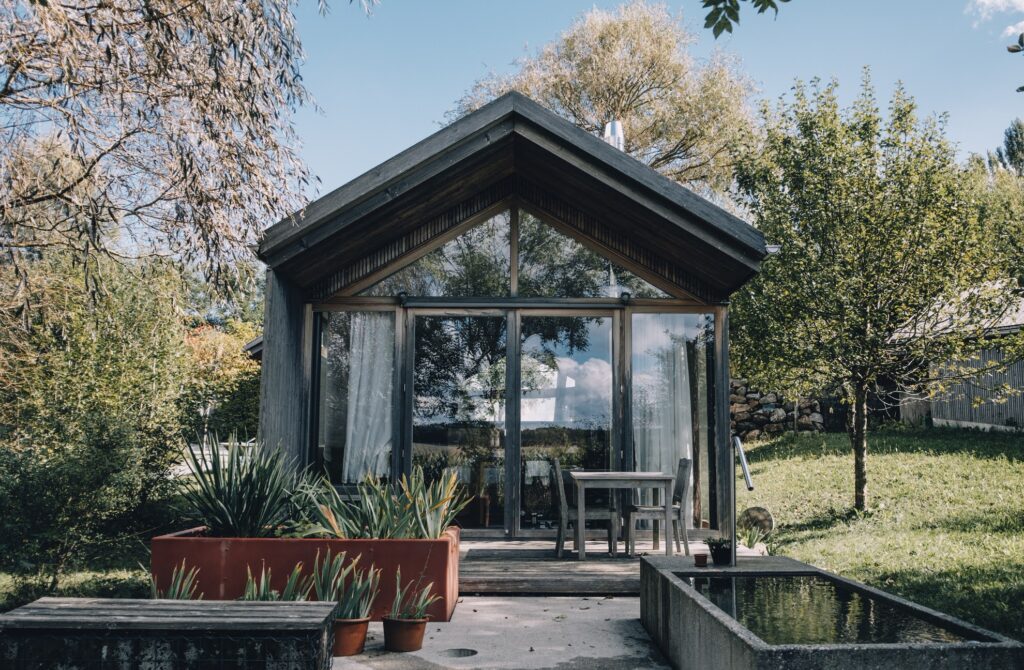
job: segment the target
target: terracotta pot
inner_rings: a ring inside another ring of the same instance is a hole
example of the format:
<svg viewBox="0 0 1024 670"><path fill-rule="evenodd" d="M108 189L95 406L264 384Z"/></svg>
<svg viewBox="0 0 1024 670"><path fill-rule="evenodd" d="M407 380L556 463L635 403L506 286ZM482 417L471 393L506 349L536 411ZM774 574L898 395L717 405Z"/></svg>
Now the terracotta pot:
<svg viewBox="0 0 1024 670"><path fill-rule="evenodd" d="M706 567L707 565L708 555L703 553L694 553L693 557L694 559L694 563L696 567Z"/></svg>
<svg viewBox="0 0 1024 670"><path fill-rule="evenodd" d="M357 619L336 619L334 623L334 636L333 653L335 657L356 655L363 652L370 618L366 617Z"/></svg>
<svg viewBox="0 0 1024 670"><path fill-rule="evenodd" d="M383 621L385 647L388 651L399 652L411 652L421 649L426 625L429 619L396 619L384 616Z"/></svg>
<svg viewBox="0 0 1024 670"><path fill-rule="evenodd" d="M173 570L185 560L188 568L198 568L197 591L204 594L205 600L234 600L244 593L247 566L257 575L264 566L272 571L272 588L281 590L296 563L302 562L307 575L313 567L319 550L321 557L328 549L335 555L344 551L348 562L361 555L360 566L373 565L393 578L381 580L380 591L371 609L371 621L379 621L389 612L395 596L394 572L400 568L404 578L422 579L423 583L434 582L434 593L442 597L428 607L427 614L434 621L449 621L458 600L459 528L450 526L440 539L329 539L307 538L219 538L206 536L202 527L153 538L151 558L152 573L160 589L168 588Z"/></svg>

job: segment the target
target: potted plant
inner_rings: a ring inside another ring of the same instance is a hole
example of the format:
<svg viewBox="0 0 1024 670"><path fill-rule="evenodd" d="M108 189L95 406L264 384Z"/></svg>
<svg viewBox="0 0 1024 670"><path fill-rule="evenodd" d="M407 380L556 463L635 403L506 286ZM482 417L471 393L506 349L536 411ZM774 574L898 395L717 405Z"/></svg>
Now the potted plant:
<svg viewBox="0 0 1024 670"><path fill-rule="evenodd" d="M713 563L719 566L730 564L731 558L732 545L730 539L718 537L720 538L709 538L705 541L708 547Z"/></svg>
<svg viewBox="0 0 1024 670"><path fill-rule="evenodd" d="M342 552L332 557L329 548L322 563L318 553L312 578L314 591L318 600L323 601L335 600L338 604L335 612L333 656L354 656L363 652L372 607L379 590L380 570L375 570L372 565L368 570L358 570L361 555L345 565L346 553Z"/></svg>
<svg viewBox="0 0 1024 670"><path fill-rule="evenodd" d="M421 649L426 625L428 621L427 609L439 596L432 594L433 582L420 589L419 580L415 582L411 581L403 587L401 581L401 572L400 567L396 574L396 593L389 615L383 618L385 648L390 651L409 652Z"/></svg>

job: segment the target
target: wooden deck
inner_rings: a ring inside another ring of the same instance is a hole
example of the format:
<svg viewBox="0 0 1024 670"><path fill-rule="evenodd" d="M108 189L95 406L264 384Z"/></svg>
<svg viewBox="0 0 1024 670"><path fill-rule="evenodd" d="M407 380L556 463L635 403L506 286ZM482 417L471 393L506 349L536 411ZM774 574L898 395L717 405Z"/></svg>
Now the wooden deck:
<svg viewBox="0 0 1024 670"><path fill-rule="evenodd" d="M554 540L533 540L475 539L471 537L461 540L459 587L460 595L542 595L639 596L639 557L630 558L621 553L615 559L608 555L606 541L592 540L587 542L587 561L577 561L575 552L566 551L562 559L555 557ZM664 546L657 552L653 551L650 540L637 540L637 553L664 553ZM700 541L690 541L691 554L695 549L706 553L706 546ZM740 547L740 555L754 553L744 547Z"/></svg>

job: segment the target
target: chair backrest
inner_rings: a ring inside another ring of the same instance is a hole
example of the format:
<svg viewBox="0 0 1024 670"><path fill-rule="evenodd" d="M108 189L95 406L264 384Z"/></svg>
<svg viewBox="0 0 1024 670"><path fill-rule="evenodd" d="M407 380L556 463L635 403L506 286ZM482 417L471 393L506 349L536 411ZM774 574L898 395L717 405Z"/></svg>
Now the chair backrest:
<svg viewBox="0 0 1024 670"><path fill-rule="evenodd" d="M560 466L560 462L558 458L553 458L553 469L552 486L557 490L558 504L558 508L562 518L566 517L568 513L568 504L565 486L565 481L563 472Z"/></svg>
<svg viewBox="0 0 1024 670"><path fill-rule="evenodd" d="M681 458L678 463L677 471L673 489L673 501L677 500L683 505L689 493L692 468L692 460L687 458Z"/></svg>

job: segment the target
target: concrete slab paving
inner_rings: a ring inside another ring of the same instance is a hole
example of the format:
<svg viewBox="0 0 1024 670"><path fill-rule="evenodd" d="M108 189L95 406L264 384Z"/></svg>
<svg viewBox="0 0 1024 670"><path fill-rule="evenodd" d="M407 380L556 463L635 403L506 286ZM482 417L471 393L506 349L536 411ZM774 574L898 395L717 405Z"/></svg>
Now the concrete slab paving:
<svg viewBox="0 0 1024 670"><path fill-rule="evenodd" d="M481 596L461 598L451 622L428 624L423 650L412 653L389 653L384 650L382 624L372 622L364 655L335 659L333 670L482 669L529 670L548 668L562 670L640 670L670 668L641 625L639 619L639 599L634 597L514 597Z"/></svg>

